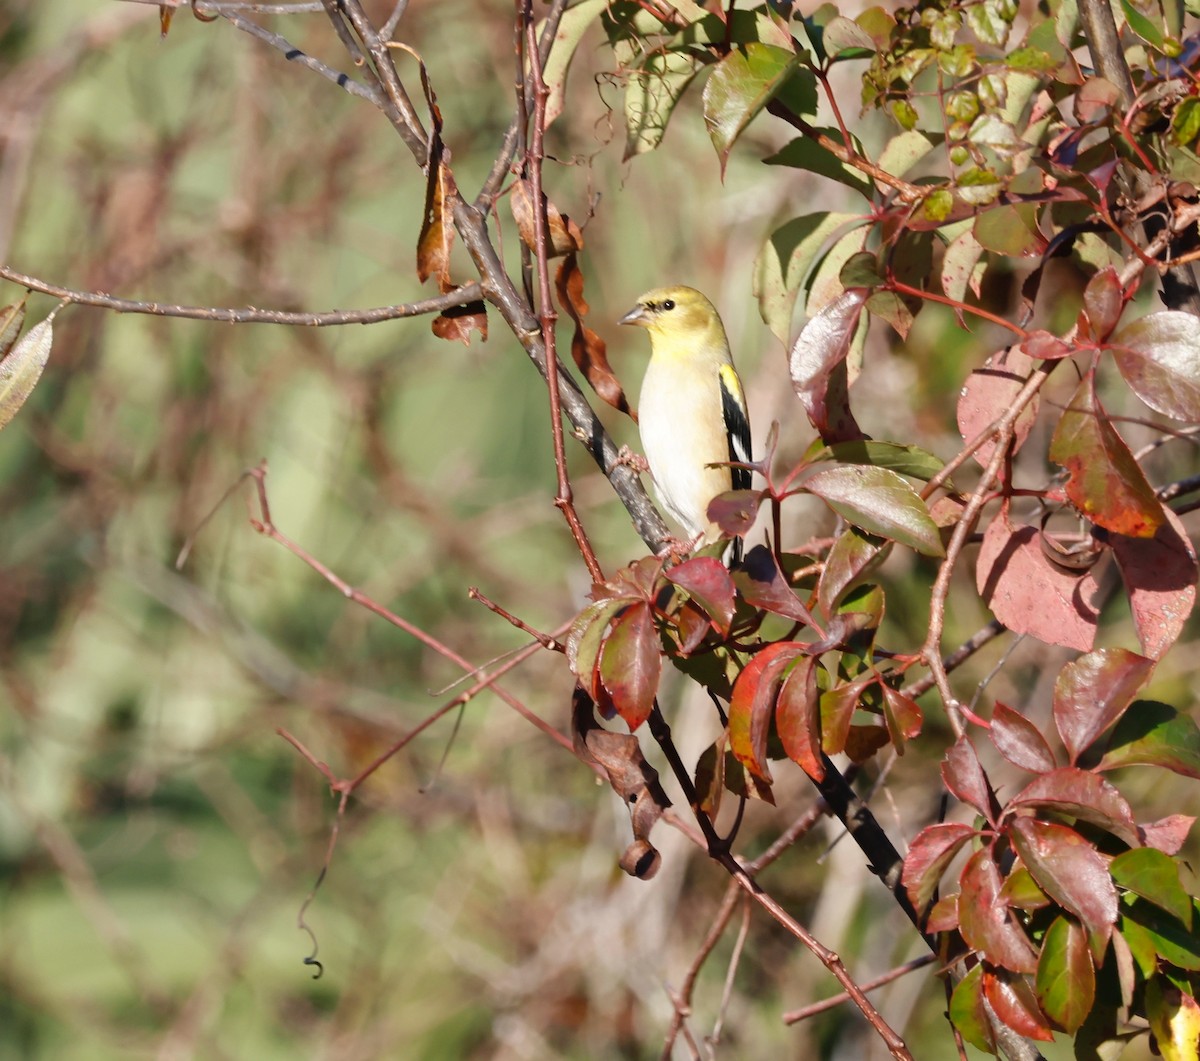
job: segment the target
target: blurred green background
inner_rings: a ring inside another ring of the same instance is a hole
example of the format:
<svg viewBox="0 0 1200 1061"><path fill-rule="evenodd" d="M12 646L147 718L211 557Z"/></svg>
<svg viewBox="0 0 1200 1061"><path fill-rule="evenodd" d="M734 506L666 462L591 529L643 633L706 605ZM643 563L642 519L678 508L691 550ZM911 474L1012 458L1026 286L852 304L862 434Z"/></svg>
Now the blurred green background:
<svg viewBox="0 0 1200 1061"><path fill-rule="evenodd" d="M340 776L351 776L459 689L460 670L348 600L286 550L253 532L254 492L238 476L263 459L276 526L347 581L481 665L524 643L524 637L466 597L472 585L540 629L555 630L581 606L589 583L557 510L544 384L496 318L487 344L440 343L423 319L327 330L221 325L69 307L59 314L51 364L30 402L0 439L0 674L0 1058L656 1058L672 1003L725 888L724 875L665 825L654 833L666 865L654 882L629 881L617 868L629 817L589 771L491 695L431 729L372 777L352 799L329 873L307 915L326 971L314 981L297 915L324 859L336 806L321 775L275 733L284 727ZM204 25L182 10L162 42L154 7L84 0L0 6L0 257L13 267L61 285L162 302L303 309L379 306L424 296L413 274L424 181L388 125L374 110L222 22ZM595 27L571 72L569 109L552 130L547 184L558 206L588 224L583 262L595 326L633 395L646 350L613 324L643 289L673 279L705 288L720 305L742 365L759 437L778 418L785 457L812 438L788 386L782 350L759 321L750 288L759 243L789 213L846 204L805 177L758 163L787 137L757 126L733 158L724 186L693 101L654 156L624 164L619 92ZM512 76L511 5L451 0L411 6L400 33L429 63L460 188L474 194L508 125ZM833 992L832 978L769 921L755 914L724 1022L722 1057L883 1057L857 1015L843 1009L790 1029L778 1014ZM922 951L851 845L823 826L766 876L765 884L864 980ZM873 336L872 367L856 393L873 432L953 454L952 398L981 344L930 312L899 357ZM618 503L576 447L571 457L580 509L607 570L645 552ZM924 1058L950 1057L939 986L920 973L879 993L879 1005ZM936 748L895 765L883 821L900 839L936 813ZM542 654L503 684L560 731L567 728L571 683L560 657ZM741 845L756 854L812 797L791 775L779 783L780 811L752 807ZM889 614L900 632L919 639L928 595L903 564L889 575ZM308 53L347 69L323 14L270 22ZM704 968L695 997L694 1034L703 1036L718 1016L731 935ZM675 696L670 714L689 762L717 735L710 708ZM1041 697L1063 654L1025 645L1010 703ZM963 637L987 619L969 600L951 621ZM504 251L515 263L516 231L501 203ZM630 422L603 409L619 441L636 442ZM54 299L31 296L31 322L50 312ZM921 370L921 349L955 352ZM1175 793L1144 793L1165 814ZM174 559L192 534L196 542L181 571ZM999 658L1000 646L980 656L980 675Z"/></svg>

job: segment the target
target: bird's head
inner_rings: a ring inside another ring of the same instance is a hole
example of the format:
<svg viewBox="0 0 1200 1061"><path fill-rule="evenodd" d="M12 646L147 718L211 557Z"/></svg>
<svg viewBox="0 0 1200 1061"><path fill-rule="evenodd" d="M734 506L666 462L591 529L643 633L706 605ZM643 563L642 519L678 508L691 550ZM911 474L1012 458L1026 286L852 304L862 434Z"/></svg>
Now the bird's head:
<svg viewBox="0 0 1200 1061"><path fill-rule="evenodd" d="M651 333L652 340L657 337L693 337L698 340L709 338L715 329L720 332L723 340L723 330L717 310L705 295L693 288L685 286L666 286L649 291L639 297L635 306L621 318L620 324L644 327Z"/></svg>

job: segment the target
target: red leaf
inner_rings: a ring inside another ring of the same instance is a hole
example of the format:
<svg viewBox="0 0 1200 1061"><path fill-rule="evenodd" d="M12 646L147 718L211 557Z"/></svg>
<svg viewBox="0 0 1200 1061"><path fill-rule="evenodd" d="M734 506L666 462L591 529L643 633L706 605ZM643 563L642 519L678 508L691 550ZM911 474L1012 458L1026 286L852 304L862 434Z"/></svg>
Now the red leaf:
<svg viewBox="0 0 1200 1061"><path fill-rule="evenodd" d="M469 347L472 333L479 332L482 341L486 342L488 335L488 323L485 304L481 301L473 301L460 306L448 308L432 321L431 330L436 337L450 341L459 341Z"/></svg>
<svg viewBox="0 0 1200 1061"><path fill-rule="evenodd" d="M1021 344L1020 349L1030 357L1039 360L1058 360L1071 356L1078 351L1076 346L1044 330L1033 331Z"/></svg>
<svg viewBox="0 0 1200 1061"><path fill-rule="evenodd" d="M1116 534L1144 538L1153 537L1164 521L1163 508L1126 444L1111 423L1094 390L1094 376L1090 372L1081 382L1057 425L1049 450L1050 459L1068 470L1069 476L1065 489L1068 497L1077 510L1094 523Z"/></svg>
<svg viewBox="0 0 1200 1061"><path fill-rule="evenodd" d="M960 395L956 412L958 428L965 442L970 442L1010 409L1033 367L1033 361L1019 347L1011 347L991 356L982 368L975 370L969 375ZM1024 442L1037 418L1038 400L1035 395L1015 423L1012 452L1016 452ZM972 454L975 460L985 467L990 462L995 446L994 440L985 443Z"/></svg>
<svg viewBox="0 0 1200 1061"><path fill-rule="evenodd" d="M1095 996L1095 971L1089 951L1086 935L1080 925L1072 919L1060 916L1051 925L1044 938L1035 981L1038 1001L1046 1015L1057 1025L1072 1035L1077 1031L1092 1008Z"/></svg>
<svg viewBox="0 0 1200 1061"><path fill-rule="evenodd" d="M600 336L585 325L583 319L590 308L583 295L583 275L578 265L576 252L572 251L563 259L556 276L556 288L559 301L575 325L571 343L571 349L573 360L596 394L607 403L622 412L633 415L626 396L607 359L606 344Z"/></svg>
<svg viewBox="0 0 1200 1061"><path fill-rule="evenodd" d="M1165 522L1153 538L1130 538L1118 535L1111 538L1112 548L1129 596L1131 610L1143 653L1151 659L1159 659L1178 638L1195 604L1197 575L1197 555L1178 516L1164 505Z"/></svg>
<svg viewBox="0 0 1200 1061"><path fill-rule="evenodd" d="M1040 548L1038 528L1029 526L1014 528L1003 510L986 528L976 570L977 589L999 621L1015 633L1031 635L1044 642L1085 651L1091 648L1095 638L1098 611L1093 602L1099 597L1099 588L1091 572L1072 572L1052 563Z"/></svg>
<svg viewBox="0 0 1200 1061"><path fill-rule="evenodd" d="M785 671L792 661L804 653L806 646L795 642L775 642L756 654L738 676L733 688L728 717L730 747L737 759L759 778L769 783L771 779L766 751L770 723L777 693Z"/></svg>
<svg viewBox="0 0 1200 1061"><path fill-rule="evenodd" d="M1025 980L1001 970L995 971L986 968L982 977L985 997L998 1018L1023 1037L1043 1041L1053 1041L1053 1033L1038 1005L1034 993Z"/></svg>
<svg viewBox="0 0 1200 1061"><path fill-rule="evenodd" d="M761 491L745 489L728 491L719 494L710 501L706 511L708 518L726 535L732 537L744 537L755 524L763 496Z"/></svg>
<svg viewBox="0 0 1200 1061"><path fill-rule="evenodd" d="M966 737L962 737L948 750L941 766L941 771L945 784L955 797L973 807L989 822L994 823L997 806L995 796L973 746Z"/></svg>
<svg viewBox="0 0 1200 1061"><path fill-rule="evenodd" d="M905 742L919 735L922 727L923 717L919 705L912 699L885 684L881 687L884 695L884 716L891 741L898 754L903 755Z"/></svg>
<svg viewBox="0 0 1200 1061"><path fill-rule="evenodd" d="M1036 969L1037 955L1024 932L1014 920L1007 905L1000 899L1001 877L990 850L985 848L974 853L968 861L960 877L961 891L958 904L960 928L964 940L990 962L1019 973L1032 973Z"/></svg>
<svg viewBox="0 0 1200 1061"><path fill-rule="evenodd" d="M937 934L942 932L957 931L959 927L957 904L959 895L955 894L939 899L933 906L926 922L925 929L929 934Z"/></svg>
<svg viewBox="0 0 1200 1061"><path fill-rule="evenodd" d="M1106 339L1118 322L1125 303L1124 290L1115 270L1110 265L1101 270L1091 278L1084 292L1084 307L1093 336L1097 341Z"/></svg>
<svg viewBox="0 0 1200 1061"><path fill-rule="evenodd" d="M1086 839L1068 827L1031 818L1017 818L1011 822L1008 833L1023 863L1040 886L1064 908L1078 917L1089 932L1107 933L1116 920L1118 911L1117 891L1109 874L1106 861Z"/></svg>
<svg viewBox="0 0 1200 1061"><path fill-rule="evenodd" d="M993 712L989 736L1000 754L1019 768L1035 773L1044 773L1055 769L1056 764L1053 754L1038 728L1021 714L997 701Z"/></svg>
<svg viewBox="0 0 1200 1061"><path fill-rule="evenodd" d="M666 578L686 591L693 601L707 612L716 628L724 634L728 634L734 613L734 585L728 571L720 561L711 557L693 557L665 571Z"/></svg>
<svg viewBox="0 0 1200 1061"><path fill-rule="evenodd" d="M930 901L944 872L964 844L979 833L974 829L961 823L940 823L923 828L910 845L903 862L902 881L914 909L920 913Z"/></svg>
<svg viewBox="0 0 1200 1061"><path fill-rule="evenodd" d="M820 712L816 676L817 661L810 656L799 660L784 680L776 706L776 728L785 751L789 758L802 767L813 780L822 781L825 775L825 766L821 751Z"/></svg>
<svg viewBox="0 0 1200 1061"><path fill-rule="evenodd" d="M597 665L601 648L611 620L620 610L628 605L628 600L606 597L587 606L574 620L567 637L567 655L569 666L582 686L593 699L600 699Z"/></svg>
<svg viewBox="0 0 1200 1061"><path fill-rule="evenodd" d="M1096 773L1072 767L1063 767L1044 774L1033 781L1013 797L1009 807L1041 807L1086 820L1110 832L1131 846L1140 845L1138 829L1128 802L1114 786Z"/></svg>
<svg viewBox="0 0 1200 1061"><path fill-rule="evenodd" d="M847 290L808 321L795 341L789 356L790 374L794 390L803 404L810 421L827 443L864 437L851 412L848 399L848 378L845 359L851 347L868 293L867 289L853 288Z"/></svg>
<svg viewBox="0 0 1200 1061"><path fill-rule="evenodd" d="M601 652L599 670L601 682L612 698L613 706L633 732L649 717L657 692L662 662L659 639L655 629L649 604L638 601L621 614L614 623Z"/></svg>
<svg viewBox="0 0 1200 1061"><path fill-rule="evenodd" d="M1140 399L1156 411L1179 420L1193 422L1200 418L1200 323L1193 314L1179 311L1161 311L1150 314L1123 327L1113 336L1109 347L1123 377Z"/></svg>
<svg viewBox="0 0 1200 1061"><path fill-rule="evenodd" d="M1137 693L1148 680L1154 668L1154 661L1120 648L1096 650L1066 665L1060 673L1055 685L1053 711L1055 723L1073 764L1104 730L1122 715Z"/></svg>
<svg viewBox="0 0 1200 1061"><path fill-rule="evenodd" d="M1186 840L1187 835L1196 819L1192 816L1175 814L1145 825L1140 828L1140 834L1146 846L1156 849L1170 855L1178 854Z"/></svg>
<svg viewBox="0 0 1200 1061"><path fill-rule="evenodd" d="M817 627L814 617L789 585L779 568L771 551L763 546L756 546L745 556L741 568L733 574L733 581L747 604L785 617L809 626Z"/></svg>

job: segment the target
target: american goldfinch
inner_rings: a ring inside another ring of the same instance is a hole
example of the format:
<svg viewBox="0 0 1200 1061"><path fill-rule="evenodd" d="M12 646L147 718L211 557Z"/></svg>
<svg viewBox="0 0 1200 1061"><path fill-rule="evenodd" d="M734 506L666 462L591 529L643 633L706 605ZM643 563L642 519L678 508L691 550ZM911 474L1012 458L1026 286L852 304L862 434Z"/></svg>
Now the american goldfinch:
<svg viewBox="0 0 1200 1061"><path fill-rule="evenodd" d="M651 356L641 390L639 409L640 436L656 491L666 510L685 530L692 542L717 540L721 532L708 520L707 507L714 497L728 490L750 488L751 476L749 469L728 467L728 462L748 462L751 458L751 435L743 389L734 367L724 327L715 307L701 292L686 286L669 286L646 292L619 323L647 328L651 343ZM740 558L740 543L734 543L733 560Z"/></svg>

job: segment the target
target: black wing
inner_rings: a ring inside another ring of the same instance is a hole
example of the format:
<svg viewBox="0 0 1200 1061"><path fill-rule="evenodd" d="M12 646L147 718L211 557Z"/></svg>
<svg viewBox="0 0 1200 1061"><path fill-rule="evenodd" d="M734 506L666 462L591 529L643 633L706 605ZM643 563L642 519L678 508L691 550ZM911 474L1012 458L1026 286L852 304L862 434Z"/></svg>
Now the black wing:
<svg viewBox="0 0 1200 1061"><path fill-rule="evenodd" d="M719 376L724 422L727 436L730 462L747 463L751 461L751 430L746 411L743 393L739 379L732 365L722 365ZM751 488L752 474L749 469L732 467L732 488L737 489L747 489Z"/></svg>

